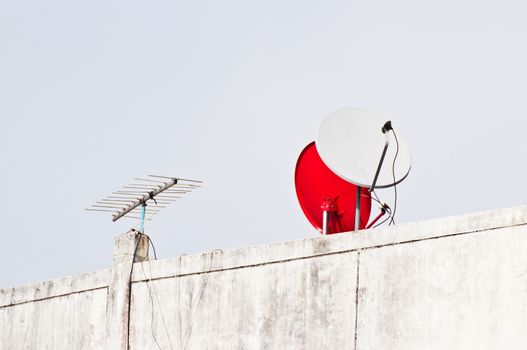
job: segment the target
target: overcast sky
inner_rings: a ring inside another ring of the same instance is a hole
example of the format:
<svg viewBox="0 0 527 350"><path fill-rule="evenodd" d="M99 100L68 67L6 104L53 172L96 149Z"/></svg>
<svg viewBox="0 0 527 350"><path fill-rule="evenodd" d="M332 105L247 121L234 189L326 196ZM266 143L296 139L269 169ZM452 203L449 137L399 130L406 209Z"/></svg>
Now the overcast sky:
<svg viewBox="0 0 527 350"><path fill-rule="evenodd" d="M219 1L106 1L5 1L0 3L0 137L2 242L0 288L110 267L114 236L127 231L136 222L124 219L112 224L110 213L84 212L84 208L135 178L154 173L204 180L204 186L163 211L145 228L163 257L318 236L302 214L295 195L293 175L297 157L305 145L314 140L317 125L330 111L354 105L375 111L389 119L412 147L413 171L399 188L398 223L525 204L527 196L526 178L527 8L523 1ZM392 191L382 191L382 199L392 202Z"/></svg>

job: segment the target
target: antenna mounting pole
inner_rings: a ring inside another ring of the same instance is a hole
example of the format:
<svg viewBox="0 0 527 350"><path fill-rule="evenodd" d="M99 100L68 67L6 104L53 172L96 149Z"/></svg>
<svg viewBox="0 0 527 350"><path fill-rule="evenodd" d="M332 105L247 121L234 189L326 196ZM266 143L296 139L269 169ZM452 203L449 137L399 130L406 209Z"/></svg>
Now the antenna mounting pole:
<svg viewBox="0 0 527 350"><path fill-rule="evenodd" d="M357 186L356 192L355 211L355 216L354 231L358 231L360 228L360 204L362 188L363 187Z"/></svg>
<svg viewBox="0 0 527 350"><path fill-rule="evenodd" d="M141 219L140 232L144 234L144 226L146 211L146 202L142 202L141 205Z"/></svg>

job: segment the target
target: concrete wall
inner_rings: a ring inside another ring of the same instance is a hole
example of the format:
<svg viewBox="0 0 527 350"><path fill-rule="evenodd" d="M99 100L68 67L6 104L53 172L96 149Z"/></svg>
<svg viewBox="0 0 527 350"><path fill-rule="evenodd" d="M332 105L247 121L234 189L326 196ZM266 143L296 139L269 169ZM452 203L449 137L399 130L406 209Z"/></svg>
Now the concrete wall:
<svg viewBox="0 0 527 350"><path fill-rule="evenodd" d="M134 264L131 283L130 323L128 345L130 349L441 349L524 349L527 343L527 206L400 225L394 227L245 248ZM57 292L55 296L42 298L35 293L36 285L0 291L0 349L83 348L104 348L106 291L111 279L108 272L103 271L83 280L103 280L107 283L86 283L88 291Z"/></svg>
<svg viewBox="0 0 527 350"><path fill-rule="evenodd" d="M0 349L104 349L106 316L107 290L108 271L104 270L95 273L91 273L44 282L33 285L0 290Z"/></svg>

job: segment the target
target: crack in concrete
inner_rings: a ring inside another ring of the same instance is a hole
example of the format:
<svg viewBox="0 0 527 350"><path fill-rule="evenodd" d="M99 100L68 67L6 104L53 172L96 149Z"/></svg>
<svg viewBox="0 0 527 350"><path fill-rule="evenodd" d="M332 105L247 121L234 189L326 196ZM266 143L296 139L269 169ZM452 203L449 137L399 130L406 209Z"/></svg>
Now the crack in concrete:
<svg viewBox="0 0 527 350"><path fill-rule="evenodd" d="M83 290L77 291L61 294L45 297L36 299L28 300L16 303L5 305L0 306L0 309L10 307L26 304L34 302L37 302L51 299L63 297L71 295L77 294L94 291L104 289L108 289L108 286L102 286L104 287L99 287Z"/></svg>

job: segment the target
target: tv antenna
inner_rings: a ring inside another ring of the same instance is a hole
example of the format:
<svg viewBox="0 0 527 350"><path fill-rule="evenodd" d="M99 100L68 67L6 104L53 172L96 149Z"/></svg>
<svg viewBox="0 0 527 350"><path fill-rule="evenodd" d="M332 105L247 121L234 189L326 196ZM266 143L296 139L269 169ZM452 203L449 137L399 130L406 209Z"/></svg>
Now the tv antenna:
<svg viewBox="0 0 527 350"><path fill-rule="evenodd" d="M197 188L201 187L201 181L189 179L156 175L148 175L148 178L134 178L134 182L125 186L120 190L114 192L87 208L88 211L111 212L113 223L122 217L142 220L140 221L140 231L144 234L144 224L145 220L150 220L152 216L157 214L168 205L181 198L186 194ZM146 218L147 213L150 216Z"/></svg>

